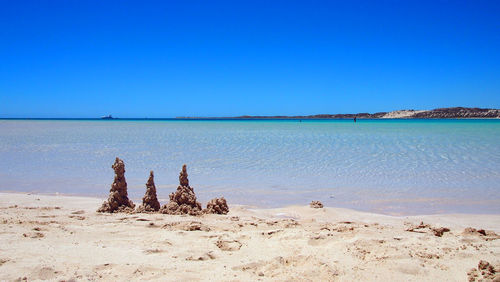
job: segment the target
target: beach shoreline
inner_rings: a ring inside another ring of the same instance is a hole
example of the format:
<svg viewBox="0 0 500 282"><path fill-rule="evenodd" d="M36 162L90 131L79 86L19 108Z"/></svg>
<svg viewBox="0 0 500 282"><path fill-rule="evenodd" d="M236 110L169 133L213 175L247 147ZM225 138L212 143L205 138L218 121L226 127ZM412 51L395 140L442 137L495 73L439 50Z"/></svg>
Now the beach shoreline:
<svg viewBox="0 0 500 282"><path fill-rule="evenodd" d="M478 265L482 259L494 266L500 264L500 236L500 215L454 214L400 217L369 213L339 208L312 208L308 206L294 206L272 209L260 209L230 204L230 213L225 215L180 216L154 213L112 214L95 212L104 199L88 197L60 196L19 193L0 193L0 221L2 225L0 236L0 280L26 279L31 280L88 280L140 279L159 280L318 280L334 281L339 280L414 280L425 281L439 279L463 281L471 277L482 278ZM468 227L487 230L485 235L475 232L465 232ZM450 229L439 235L436 231L441 228Z"/></svg>
<svg viewBox="0 0 500 282"><path fill-rule="evenodd" d="M494 216L500 216L500 214L495 213L467 212L462 213L452 212L424 213L426 212L397 213L385 212L381 209L363 210L347 207L341 207L325 205L325 208L356 213L377 215L398 218L427 217L459 216L469 217ZM101 201L101 203L107 200L108 192L107 192L102 195L89 195L78 193L40 192L32 192L9 190L0 190L0 194L15 194L31 196L64 197L74 198L91 199ZM267 207L269 206L261 206L253 204L229 203L230 206L257 211L268 211L306 207L308 205L295 204ZM162 190L163 197L157 196L162 205L168 203L169 199ZM129 197L135 204L140 203L141 199L140 197ZM387 200L383 200L388 204L403 201L400 199L394 199L393 202ZM412 201L404 198L404 203ZM416 199L414 201L423 201L426 199ZM436 200L434 199L429 199L429 201Z"/></svg>

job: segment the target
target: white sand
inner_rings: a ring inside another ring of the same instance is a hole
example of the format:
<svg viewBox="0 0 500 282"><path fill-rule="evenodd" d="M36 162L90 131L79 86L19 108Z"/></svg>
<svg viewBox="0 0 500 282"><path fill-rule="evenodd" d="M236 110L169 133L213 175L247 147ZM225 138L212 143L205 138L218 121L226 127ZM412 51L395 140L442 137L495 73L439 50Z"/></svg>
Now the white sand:
<svg viewBox="0 0 500 282"><path fill-rule="evenodd" d="M0 193L0 280L12 280L25 278L29 280L47 279L52 280L145 280L249 280L364 281L468 281L467 272L477 267L480 260L487 260L499 270L500 254L500 241L497 235L462 234L465 227L482 228L500 232L500 215L446 215L394 217L333 208L316 209L300 206L277 209L255 210L233 205L228 215L207 215L199 217L152 214L99 214L95 212L103 200L93 198ZM430 229L425 228L410 232L405 230L421 221L435 227L447 227L452 230L441 237L435 236ZM480 272L476 271L477 278L484 278Z"/></svg>
<svg viewBox="0 0 500 282"><path fill-rule="evenodd" d="M426 112L426 110L397 110L399 111L394 111L387 113L383 116L380 118L407 118L412 116L415 114L423 112Z"/></svg>

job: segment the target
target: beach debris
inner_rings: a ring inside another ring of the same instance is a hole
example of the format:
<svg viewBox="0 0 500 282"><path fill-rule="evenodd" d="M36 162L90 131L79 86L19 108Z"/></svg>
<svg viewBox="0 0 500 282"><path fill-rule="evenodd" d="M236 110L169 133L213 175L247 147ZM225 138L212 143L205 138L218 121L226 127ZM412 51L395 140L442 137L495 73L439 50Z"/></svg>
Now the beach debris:
<svg viewBox="0 0 500 282"><path fill-rule="evenodd" d="M211 200L207 203L207 207L204 211L205 213L216 214L226 214L230 211L229 210L226 199L223 197L219 198L215 198Z"/></svg>
<svg viewBox="0 0 500 282"><path fill-rule="evenodd" d="M144 196L142 199L142 205L139 206L136 211L139 212L155 212L159 210L160 208L160 204L157 197L156 189L154 181L154 175L153 171L150 171L150 174L148 180L146 184L146 191Z"/></svg>
<svg viewBox="0 0 500 282"><path fill-rule="evenodd" d="M135 206L132 201L128 199L127 187L127 183L125 177L125 166L123 161L117 157L112 167L115 173L114 181L111 186L110 193L108 198L96 212L107 212L111 213L116 212L132 212Z"/></svg>
<svg viewBox="0 0 500 282"><path fill-rule="evenodd" d="M186 165L184 164L180 173L179 178L180 185L177 188L177 192L169 194L170 201L160 209L161 213L167 214L182 215L180 214L198 215L202 214L202 209L201 204L197 201L195 193L193 188L189 186L188 173L187 175Z"/></svg>
<svg viewBox="0 0 500 282"><path fill-rule="evenodd" d="M465 228L463 233L465 234L472 235L477 235L486 236L486 231L483 229L478 229L480 230L470 227L466 228Z"/></svg>
<svg viewBox="0 0 500 282"><path fill-rule="evenodd" d="M319 201L313 201L310 203L310 207L313 208L323 208L323 204Z"/></svg>
<svg viewBox="0 0 500 282"><path fill-rule="evenodd" d="M484 239L484 240L489 241L500 239L500 235L495 233L494 231L481 229L477 229L470 227L467 228L466 227L462 234L464 235L479 236Z"/></svg>
<svg viewBox="0 0 500 282"><path fill-rule="evenodd" d="M443 227L436 227L438 228L433 227L428 224L424 224L422 221L417 225L413 225L407 228L405 231L419 233L426 233L429 231L433 234L438 237L442 237L445 232L449 232L450 230L449 228Z"/></svg>
<svg viewBox="0 0 500 282"><path fill-rule="evenodd" d="M428 224L424 224L422 220L418 225L413 225L407 228L405 231L411 232L422 233L426 233L426 230L424 229L429 229L432 227Z"/></svg>
<svg viewBox="0 0 500 282"><path fill-rule="evenodd" d="M441 227L437 228L433 228L431 229L434 235L438 237L442 237L442 236L445 232L449 232L451 230L448 228L444 227Z"/></svg>
<svg viewBox="0 0 500 282"><path fill-rule="evenodd" d="M489 262L482 260L480 260L478 264L478 270L486 270L486 271L495 273L495 269L494 268Z"/></svg>
<svg viewBox="0 0 500 282"><path fill-rule="evenodd" d="M476 268L472 268L469 272L467 272L469 282L470 281L500 281L500 265L493 266L488 262L484 260L480 260L478 264L477 269ZM481 275L483 279L478 279Z"/></svg>

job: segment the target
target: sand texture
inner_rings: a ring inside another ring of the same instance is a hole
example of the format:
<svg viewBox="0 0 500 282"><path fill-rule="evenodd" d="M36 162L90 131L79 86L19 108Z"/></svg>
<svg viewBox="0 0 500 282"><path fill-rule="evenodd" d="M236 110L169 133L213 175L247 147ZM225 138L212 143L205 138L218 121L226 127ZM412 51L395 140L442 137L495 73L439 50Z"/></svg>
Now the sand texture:
<svg viewBox="0 0 500 282"><path fill-rule="evenodd" d="M77 197L0 193L0 280L103 280L107 281L150 280L174 281L189 280L234 281L278 280L317 281L463 281L485 279L499 279L500 247L500 215L446 215L394 217L326 207L317 209L306 206L296 206L278 209L252 209L231 204L228 215L204 214L198 216L143 213L99 213L95 210L102 203L101 199Z"/></svg>

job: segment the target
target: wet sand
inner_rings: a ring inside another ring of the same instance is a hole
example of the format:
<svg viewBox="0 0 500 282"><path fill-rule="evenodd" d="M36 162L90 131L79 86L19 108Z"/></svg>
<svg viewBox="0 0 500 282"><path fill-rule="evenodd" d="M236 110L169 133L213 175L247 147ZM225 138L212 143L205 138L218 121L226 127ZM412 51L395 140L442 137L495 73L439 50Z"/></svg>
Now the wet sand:
<svg viewBox="0 0 500 282"><path fill-rule="evenodd" d="M444 215L395 217L335 208L314 209L308 206L295 206L277 209L255 209L231 204L229 215L184 216L157 214L105 214L95 212L104 199L77 197L0 193L0 280L71 280L218 280L258 280L347 281L358 280L381 281L429 281L433 280L462 281L469 279L500 278L494 271L500 271L500 220L500 215ZM486 230L483 234L476 232L463 233L467 227ZM481 260L490 262L491 268L477 269ZM450 229L437 237L440 226Z"/></svg>

